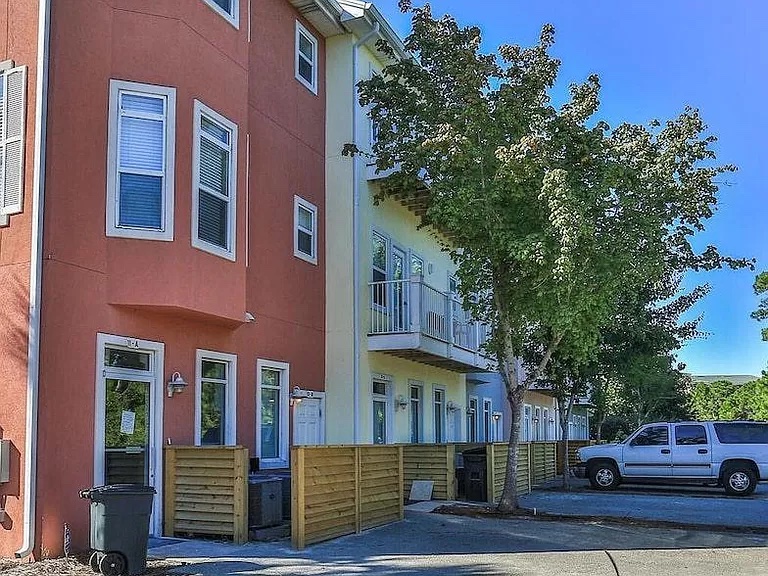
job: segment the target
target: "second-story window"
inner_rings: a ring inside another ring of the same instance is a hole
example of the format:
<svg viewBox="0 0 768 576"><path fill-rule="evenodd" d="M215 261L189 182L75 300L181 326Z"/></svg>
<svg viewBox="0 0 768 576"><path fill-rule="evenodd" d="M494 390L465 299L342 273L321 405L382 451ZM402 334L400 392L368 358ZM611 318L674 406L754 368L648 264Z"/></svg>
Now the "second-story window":
<svg viewBox="0 0 768 576"><path fill-rule="evenodd" d="M9 225L9 216L23 212L24 164L26 97L26 83L27 69L25 65L0 72L0 226Z"/></svg>
<svg viewBox="0 0 768 576"><path fill-rule="evenodd" d="M295 70L297 79L315 94L317 93L317 77L318 43L314 36L303 26L296 21Z"/></svg>
<svg viewBox="0 0 768 576"><path fill-rule="evenodd" d="M230 121L204 105L195 100L194 115L193 188L192 241L193 246L231 260L235 260L236 154L237 126Z"/></svg>
<svg viewBox="0 0 768 576"><path fill-rule="evenodd" d="M239 0L204 0L213 10L217 12L234 26L237 28L239 25Z"/></svg>
<svg viewBox="0 0 768 576"><path fill-rule="evenodd" d="M173 176L174 158L175 88L157 86L112 80L110 84L110 110L109 114L107 236L115 236L169 241L173 239L173 199L174 195Z"/></svg>
<svg viewBox="0 0 768 576"><path fill-rule="evenodd" d="M317 264L317 209L314 205L295 195L294 200L294 255L311 263Z"/></svg>

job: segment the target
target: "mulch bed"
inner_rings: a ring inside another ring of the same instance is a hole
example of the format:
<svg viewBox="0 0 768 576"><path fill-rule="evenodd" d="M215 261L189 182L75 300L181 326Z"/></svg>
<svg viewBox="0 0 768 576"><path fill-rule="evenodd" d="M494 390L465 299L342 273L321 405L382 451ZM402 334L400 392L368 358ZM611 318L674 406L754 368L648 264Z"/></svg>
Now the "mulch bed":
<svg viewBox="0 0 768 576"><path fill-rule="evenodd" d="M94 572L90 568L88 564L89 554L72 556L66 558L48 559L35 562L20 561L8 559L0 559L0 575L5 576L94 576ZM192 574L182 571L170 571L185 565L181 562L164 560L148 560L146 576L178 576L182 574Z"/></svg>

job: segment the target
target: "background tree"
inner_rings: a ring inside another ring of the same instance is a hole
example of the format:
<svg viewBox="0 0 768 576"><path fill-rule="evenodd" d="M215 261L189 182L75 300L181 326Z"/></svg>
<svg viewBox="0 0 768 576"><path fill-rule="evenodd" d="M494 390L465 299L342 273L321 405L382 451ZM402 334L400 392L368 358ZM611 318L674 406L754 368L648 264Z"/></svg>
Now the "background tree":
<svg viewBox="0 0 768 576"><path fill-rule="evenodd" d="M760 301L757 309L751 315L751 317L761 322L768 319L768 272L761 272L756 278L753 288L756 295L761 296L765 295ZM762 338L764 341L768 341L768 327L762 329Z"/></svg>
<svg viewBox="0 0 768 576"><path fill-rule="evenodd" d="M599 78L594 75L570 88L570 99L557 109L550 102L560 63L548 53L554 42L554 27L546 25L535 47L504 45L491 55L481 52L481 33L477 27L460 27L450 15L435 20L429 6L411 8L408 1L401 6L412 13L412 30L404 45L415 58L393 62L381 74L359 84L360 100L380 130L372 151L379 170L397 169L382 185L381 194L416 195L426 189L428 205L423 223L440 232L443 244L456 265L464 306L492 329L485 349L496 361L511 409L510 438L505 485L499 506L503 512L517 507L515 483L522 397L530 385L542 377L555 351L576 364L589 360L598 346L601 328L613 317L621 296L662 278L670 266L700 270L740 264L722 256L711 246L697 254L689 240L713 213L717 201L715 177L734 168L716 165L707 130L697 111L689 109L672 121L648 125L622 124L611 130L605 122L591 120L599 105ZM531 369L519 374L517 356L541 358ZM381 41L379 48L394 57L394 51Z"/></svg>
<svg viewBox="0 0 768 576"><path fill-rule="evenodd" d="M768 420L768 372L764 372L761 378L745 384L739 385L723 380L712 382L700 382L695 385L689 399L690 410L698 420Z"/></svg>

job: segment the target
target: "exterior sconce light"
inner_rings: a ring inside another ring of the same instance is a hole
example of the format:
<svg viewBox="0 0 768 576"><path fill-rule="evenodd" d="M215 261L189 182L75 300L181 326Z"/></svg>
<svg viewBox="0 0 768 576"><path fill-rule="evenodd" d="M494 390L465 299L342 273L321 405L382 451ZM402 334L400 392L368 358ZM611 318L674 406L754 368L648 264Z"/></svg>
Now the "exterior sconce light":
<svg viewBox="0 0 768 576"><path fill-rule="evenodd" d="M399 395L397 398L397 404L399 408L405 410L409 404L408 399L406 399L403 395Z"/></svg>
<svg viewBox="0 0 768 576"><path fill-rule="evenodd" d="M499 421L501 417L501 413L499 412L494 412L492 416L494 420L494 421L498 422Z"/></svg>
<svg viewBox="0 0 768 576"><path fill-rule="evenodd" d="M180 393L189 385L184 380L180 374L181 373L177 371L172 374L170 381L167 384L167 394L170 399L175 394Z"/></svg>
<svg viewBox="0 0 768 576"><path fill-rule="evenodd" d="M446 406L447 410L453 412L458 410L461 408L458 404L453 401L448 401Z"/></svg>

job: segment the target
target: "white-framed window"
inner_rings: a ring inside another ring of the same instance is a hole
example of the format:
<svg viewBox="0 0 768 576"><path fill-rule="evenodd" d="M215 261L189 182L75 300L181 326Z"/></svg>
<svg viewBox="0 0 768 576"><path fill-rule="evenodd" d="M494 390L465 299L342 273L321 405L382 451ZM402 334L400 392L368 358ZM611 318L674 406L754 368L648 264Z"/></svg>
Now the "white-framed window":
<svg viewBox="0 0 768 576"><path fill-rule="evenodd" d="M381 377L374 377L372 380L372 436L374 444L385 444L390 442L390 435L389 431L391 426L390 416L391 412L390 400L391 394L391 381Z"/></svg>
<svg viewBox="0 0 768 576"><path fill-rule="evenodd" d="M433 390L433 405L434 427L434 439L435 443L441 443L445 442L446 414L445 389L435 387Z"/></svg>
<svg viewBox="0 0 768 576"><path fill-rule="evenodd" d="M195 424L195 445L236 445L236 425L237 355L197 349L196 355Z"/></svg>
<svg viewBox="0 0 768 576"><path fill-rule="evenodd" d="M313 264L317 264L317 207L313 204L298 196L294 196L294 256L302 259Z"/></svg>
<svg viewBox="0 0 768 576"><path fill-rule="evenodd" d="M261 468L280 468L289 466L289 443L288 439L289 431L289 397L290 375L288 363L258 359L257 364L257 409L256 444Z"/></svg>
<svg viewBox="0 0 768 576"><path fill-rule="evenodd" d="M0 226L9 225L9 216L23 212L24 166L26 111L26 95L27 67L23 66L12 68L13 64L9 62L0 64Z"/></svg>
<svg viewBox="0 0 768 576"><path fill-rule="evenodd" d="M194 110L192 213L192 246L233 261L236 259L236 175L237 153L237 126L233 123L196 99Z"/></svg>
<svg viewBox="0 0 768 576"><path fill-rule="evenodd" d="M469 398L467 413L467 429L468 431L467 438L469 442L478 442L478 419L477 421L478 413L478 398L473 396Z"/></svg>
<svg viewBox="0 0 768 576"><path fill-rule="evenodd" d="M533 429L534 434L532 440L537 441L541 440L541 408L537 406L534 408Z"/></svg>
<svg viewBox="0 0 768 576"><path fill-rule="evenodd" d="M424 262L423 258L416 254L411 251L410 264L410 274L415 275L424 276Z"/></svg>
<svg viewBox="0 0 768 576"><path fill-rule="evenodd" d="M492 442L492 429L493 431L492 418L493 413L492 406L492 401L488 398L484 398L483 401L482 421L483 425L483 442Z"/></svg>
<svg viewBox="0 0 768 576"><path fill-rule="evenodd" d="M549 412L547 408L544 408L542 415L543 420L542 423L542 429L543 433L542 436L542 440L546 441L550 439L549 436Z"/></svg>
<svg viewBox="0 0 768 576"><path fill-rule="evenodd" d="M109 108L106 235L110 236L167 241L173 240L175 128L175 88L111 80Z"/></svg>
<svg viewBox="0 0 768 576"><path fill-rule="evenodd" d="M412 381L409 386L409 413L410 443L419 443L423 441L423 401L422 403L423 387L421 384Z"/></svg>
<svg viewBox="0 0 768 576"><path fill-rule="evenodd" d="M318 43L316 39L298 20L296 23L295 46L295 74L297 79L310 90L317 95L318 61Z"/></svg>
<svg viewBox="0 0 768 576"><path fill-rule="evenodd" d="M493 441L496 442L500 442L504 439L503 418L503 412L493 412L493 419L494 424Z"/></svg>
<svg viewBox="0 0 768 576"><path fill-rule="evenodd" d="M374 287L372 295L372 306L386 307L387 301L387 288L384 283L387 279L388 261L389 243L387 237L373 230L371 247L372 253L372 270L371 281L378 284Z"/></svg>
<svg viewBox="0 0 768 576"><path fill-rule="evenodd" d="M239 28L239 0L202 0L210 7L236 28Z"/></svg>
<svg viewBox="0 0 768 576"><path fill-rule="evenodd" d="M525 404L523 410L523 423L522 436L523 441L530 442L532 439L532 409L531 405Z"/></svg>

